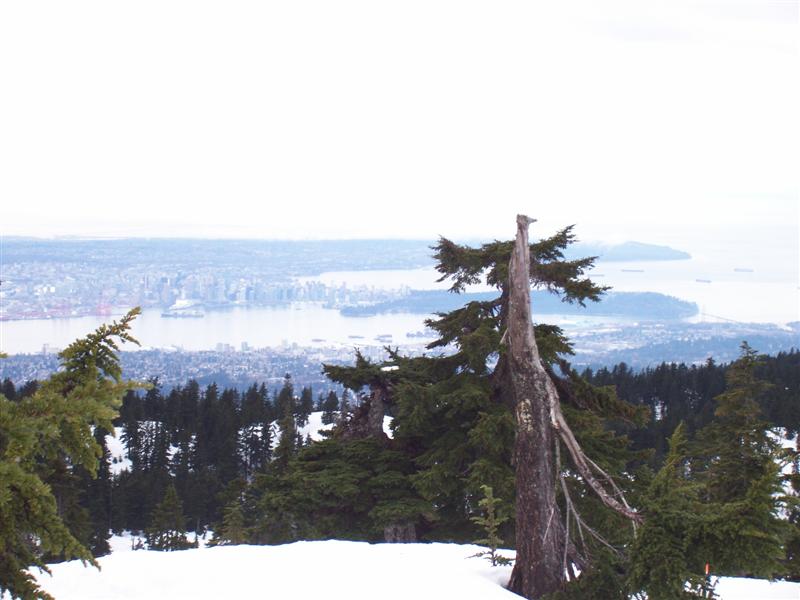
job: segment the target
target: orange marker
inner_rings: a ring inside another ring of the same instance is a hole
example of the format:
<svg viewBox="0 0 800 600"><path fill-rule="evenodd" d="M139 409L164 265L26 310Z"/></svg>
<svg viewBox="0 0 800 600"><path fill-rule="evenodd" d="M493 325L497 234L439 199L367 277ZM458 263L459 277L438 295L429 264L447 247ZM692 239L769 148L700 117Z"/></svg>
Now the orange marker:
<svg viewBox="0 0 800 600"><path fill-rule="evenodd" d="M709 563L706 563L705 566L705 575L708 576L710 571L710 567Z"/></svg>

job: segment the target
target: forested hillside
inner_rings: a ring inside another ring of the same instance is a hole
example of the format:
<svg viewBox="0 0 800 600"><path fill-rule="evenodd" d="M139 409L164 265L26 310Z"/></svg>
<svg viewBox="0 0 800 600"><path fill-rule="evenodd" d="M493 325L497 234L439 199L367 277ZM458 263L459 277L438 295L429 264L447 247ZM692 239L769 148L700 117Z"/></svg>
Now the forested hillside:
<svg viewBox="0 0 800 600"><path fill-rule="evenodd" d="M103 459L98 479L76 478L72 492L62 496L89 511L83 516L93 522L96 554L104 553L103 539L112 530L145 531L153 510L173 482L182 501L187 531L203 530L220 522L227 499L269 466L281 437L278 422L287 427L287 415L292 414L295 432L306 424L313 411L321 412L322 422L330 425L347 419L341 415L358 411L364 400L363 393L347 392L344 399L332 389L316 394L309 388L295 390L289 376L281 389L270 390L264 385L254 385L242 393L233 388L221 389L214 384L201 388L194 380L165 393L155 380L149 390L127 392L115 424L127 453L125 464L112 464L109 452ZM641 427L624 427L635 450L656 449L647 461L655 470L661 466L668 440L680 422L685 422L690 433L709 425L714 415L714 399L726 390L725 376L731 365L708 362L701 366L667 363L638 372L621 363L610 368L581 373L594 386L614 386L620 399L649 408L648 419ZM800 350L762 357L756 370L757 376L774 384L759 400L760 410L770 426L783 429L790 438L800 431ZM32 395L38 386L32 381L18 386L6 378L2 383L2 393L13 401ZM480 533L467 518L458 526L464 533L444 537L469 542ZM288 454L308 456L315 453L304 449L311 441L295 435ZM380 539L382 532L364 530L350 536L359 539ZM97 439L105 441L99 431Z"/></svg>

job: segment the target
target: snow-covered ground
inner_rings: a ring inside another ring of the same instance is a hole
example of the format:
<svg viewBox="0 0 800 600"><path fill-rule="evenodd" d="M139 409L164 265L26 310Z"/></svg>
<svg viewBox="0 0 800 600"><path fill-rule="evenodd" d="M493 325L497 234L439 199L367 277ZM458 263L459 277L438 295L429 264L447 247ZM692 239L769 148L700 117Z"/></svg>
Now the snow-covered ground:
<svg viewBox="0 0 800 600"><path fill-rule="evenodd" d="M409 599L512 600L519 597L504 589L512 567L491 567L486 560L469 557L480 550L478 546L449 544L372 544L331 540L319 542L301 542L279 546L243 546L206 548L168 553L145 551L129 552L130 544L121 544L120 551L100 559L101 570L85 567L78 561L52 565L53 577L41 573L38 578L44 588L58 600L156 600L160 599L225 600L233 598L291 598L302 600L322 597L352 600L405 600ZM723 578L719 586L722 600L797 600L800 596L800 584Z"/></svg>
<svg viewBox="0 0 800 600"><path fill-rule="evenodd" d="M322 596L352 600L430 599L451 598L461 600L512 600L519 597L504 589L511 571L510 567L491 567L485 560L469 557L482 549L475 546L448 544L371 544L344 541L302 542L280 546L245 546L206 548L204 539L199 540L201 549L170 553L132 550L131 535L111 537L112 554L100 559L101 570L85 567L78 561L52 565L52 578L43 572L37 576L44 588L58 600L148 600L169 599L216 600L257 597L306 599ZM800 600L800 584L729 578L722 578L717 587L721 600ZM115 437L107 437L114 474L130 466L118 427ZM314 412L298 433L316 440L322 439L320 432L333 426L322 424L320 412ZM322 582L319 590L304 583L312 580ZM780 439L784 447L794 446L794 440ZM390 419L384 421L384 430L391 436ZM276 423L272 423L273 434L280 433ZM273 435L274 445L280 435ZM503 555L513 556L512 550Z"/></svg>

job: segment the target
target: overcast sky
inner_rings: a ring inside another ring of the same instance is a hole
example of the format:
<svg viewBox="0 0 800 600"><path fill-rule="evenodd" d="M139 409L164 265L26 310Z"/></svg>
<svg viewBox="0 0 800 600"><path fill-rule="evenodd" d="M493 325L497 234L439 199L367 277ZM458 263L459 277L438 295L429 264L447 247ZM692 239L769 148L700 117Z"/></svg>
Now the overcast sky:
<svg viewBox="0 0 800 600"><path fill-rule="evenodd" d="M541 219L540 230L576 222L584 239L664 241L735 231L798 245L799 85L798 79L798 3L793 0L625 2L388 1L109 1L8 2L0 4L0 227L2 235L118 235L289 238L403 237L510 237L518 211Z"/></svg>

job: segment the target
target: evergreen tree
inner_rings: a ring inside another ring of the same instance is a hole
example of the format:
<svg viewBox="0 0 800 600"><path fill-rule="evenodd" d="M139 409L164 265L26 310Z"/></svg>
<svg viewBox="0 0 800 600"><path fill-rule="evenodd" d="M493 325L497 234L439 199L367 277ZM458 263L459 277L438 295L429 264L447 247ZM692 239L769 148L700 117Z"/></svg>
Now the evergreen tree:
<svg viewBox="0 0 800 600"><path fill-rule="evenodd" d="M387 527L395 536L397 523L417 522L430 506L414 492L409 476L413 470L413 463L401 452L387 448L376 438L348 440L332 438L305 446L281 468L274 464L265 474L259 474L249 492L254 497L254 537L258 543L285 543L303 539L343 539L377 541L387 538Z"/></svg>
<svg viewBox="0 0 800 600"><path fill-rule="evenodd" d="M476 515L471 518L485 533L486 537L475 541L479 545L486 546L487 550L474 555L478 557L485 557L494 566L511 564L512 560L498 554L498 548L503 542L499 534L499 527L509 518L500 507L498 499L494 497L491 487L483 485L484 498L479 502L479 506L485 513L481 515Z"/></svg>
<svg viewBox="0 0 800 600"><path fill-rule="evenodd" d="M264 400L258 385L254 383L246 390L242 397L241 416L241 424L245 427L258 424L263 423L266 417L265 412Z"/></svg>
<svg viewBox="0 0 800 600"><path fill-rule="evenodd" d="M216 431L217 425L218 407L220 399L218 385L211 383L202 394L198 406L197 427L191 462L192 472L187 488L186 503L186 512L195 529L201 524L213 523L220 518L219 507L215 499L223 487L216 464L217 441L220 437Z"/></svg>
<svg viewBox="0 0 800 600"><path fill-rule="evenodd" d="M654 478L642 500L642 504L646 519L636 538L631 554L632 560L629 586L633 592L645 592L651 600L673 600L697 597L696 590L704 585L704 565L707 558L703 547L700 543L709 514L701 502L701 486L691 479L688 464L687 440L681 423L670 438L669 451L664 465Z"/></svg>
<svg viewBox="0 0 800 600"><path fill-rule="evenodd" d="M190 380L182 389L179 397L180 407L180 418L178 423L178 427L183 430L192 432L196 431L200 399L201 394L199 385L196 380Z"/></svg>
<svg viewBox="0 0 800 600"><path fill-rule="evenodd" d="M636 421L639 412L607 391L590 389L565 365L563 379L556 376L554 367L571 348L557 327L531 324L529 287L533 285L559 294L565 302L597 301L604 290L583 276L594 259L565 260L564 251L574 239L571 227L530 245L527 241L528 218L519 217L516 241L487 243L476 249L441 239L435 248L438 272L452 283L451 290L457 293L482 280L498 289L498 298L471 302L426 323L440 335L428 348L453 348L447 355L409 359L391 356L394 366L391 400L394 405L396 441L414 452L419 471L413 476L417 489L437 507L437 534L473 538L469 518L479 510L480 485L490 485L498 497L512 505L515 493L517 560L509 589L531 599L561 589L573 563L586 571L589 554L568 522L591 518L605 523L611 533L623 530L620 521L641 518L620 499L626 480L625 439L617 439L605 428L613 420ZM596 496L590 515L578 505L591 494ZM512 453L516 453L516 473L511 469ZM556 459L562 450L569 462ZM609 508L620 516L605 516Z"/></svg>
<svg viewBox="0 0 800 600"><path fill-rule="evenodd" d="M727 390L716 398L715 420L699 433L697 453L701 459L698 476L704 487L704 497L712 517L706 528L704 546L715 573L756 576L772 578L781 571L781 561L784 556L782 541L787 532L786 523L777 518L785 500L779 466L781 450L766 422L761 419L758 399L770 389L771 385L756 377L755 370L759 360L757 352L744 341L739 360L731 366L726 375Z"/></svg>
<svg viewBox="0 0 800 600"><path fill-rule="evenodd" d="M9 378L5 378L0 386L0 394L4 397L9 401L15 401L17 396L16 389L14 383Z"/></svg>
<svg viewBox="0 0 800 600"><path fill-rule="evenodd" d="M272 427L268 424L262 423L248 425L242 428L239 434L239 453L241 457L242 475L248 482L258 472L263 470L270 460L272 455L271 445L272 437Z"/></svg>
<svg viewBox="0 0 800 600"><path fill-rule="evenodd" d="M285 374L284 385L277 396L277 406L280 417L278 425L280 430L280 437L274 452L274 460L277 467L282 470L287 467L290 459L296 452L299 445L297 427L295 420L296 404L293 392L293 387L290 374Z"/></svg>
<svg viewBox="0 0 800 600"><path fill-rule="evenodd" d="M223 514L223 521L218 543L228 545L237 545L247 543L247 534L245 526L245 520L240 498L236 498L226 505Z"/></svg>
<svg viewBox="0 0 800 600"><path fill-rule="evenodd" d="M101 450L96 475L93 479L90 474L83 469L80 478L81 488L83 493L82 504L86 509L90 523L88 546L95 558L111 552L108 541L110 537L112 510L112 480L110 468L110 457L106 441L107 431L101 427L95 427L94 438Z"/></svg>
<svg viewBox="0 0 800 600"><path fill-rule="evenodd" d="M346 387L342 392L338 416L337 423L345 423L349 419L351 407L350 406L350 396L349 392Z"/></svg>
<svg viewBox="0 0 800 600"><path fill-rule="evenodd" d="M216 414L213 442L213 463L221 485L225 484L239 476L239 467L240 459L238 451L239 431L239 416L237 407L239 395L235 389L225 389L221 395Z"/></svg>
<svg viewBox="0 0 800 600"><path fill-rule="evenodd" d="M192 547L186 536L185 519L181 503L174 485L170 483L162 500L155 508L151 516L150 525L146 531L146 541L149 549L153 550L170 551L181 550Z"/></svg>
<svg viewBox="0 0 800 600"><path fill-rule="evenodd" d="M792 464L787 486L791 494L788 513L789 530L786 543L786 578L795 581L800 581L800 435L796 436L794 449L790 455Z"/></svg>
<svg viewBox="0 0 800 600"><path fill-rule="evenodd" d="M322 412L322 424L333 424L336 420L336 413L339 408L339 400L335 391L331 390L320 404L320 409Z"/></svg>
<svg viewBox="0 0 800 600"><path fill-rule="evenodd" d="M314 409L313 392L310 387L303 387L299 400L296 406L297 427L303 427L308 423L308 419L311 413Z"/></svg>
<svg viewBox="0 0 800 600"><path fill-rule="evenodd" d="M12 596L50 598L38 586L27 568L38 567L46 570L44 555L59 555L65 558L79 558L95 565L91 552L75 538L59 515L52 489L43 482L40 467L62 456L72 468L84 468L91 474L96 473L102 452L92 433L92 426L110 430L124 393L136 385L123 380L117 352L119 342L137 342L129 333L131 322L140 311L134 308L118 322L102 326L85 338L75 341L60 354L61 369L40 385L34 394L13 402L0 395L0 549L0 591L8 591Z"/></svg>

